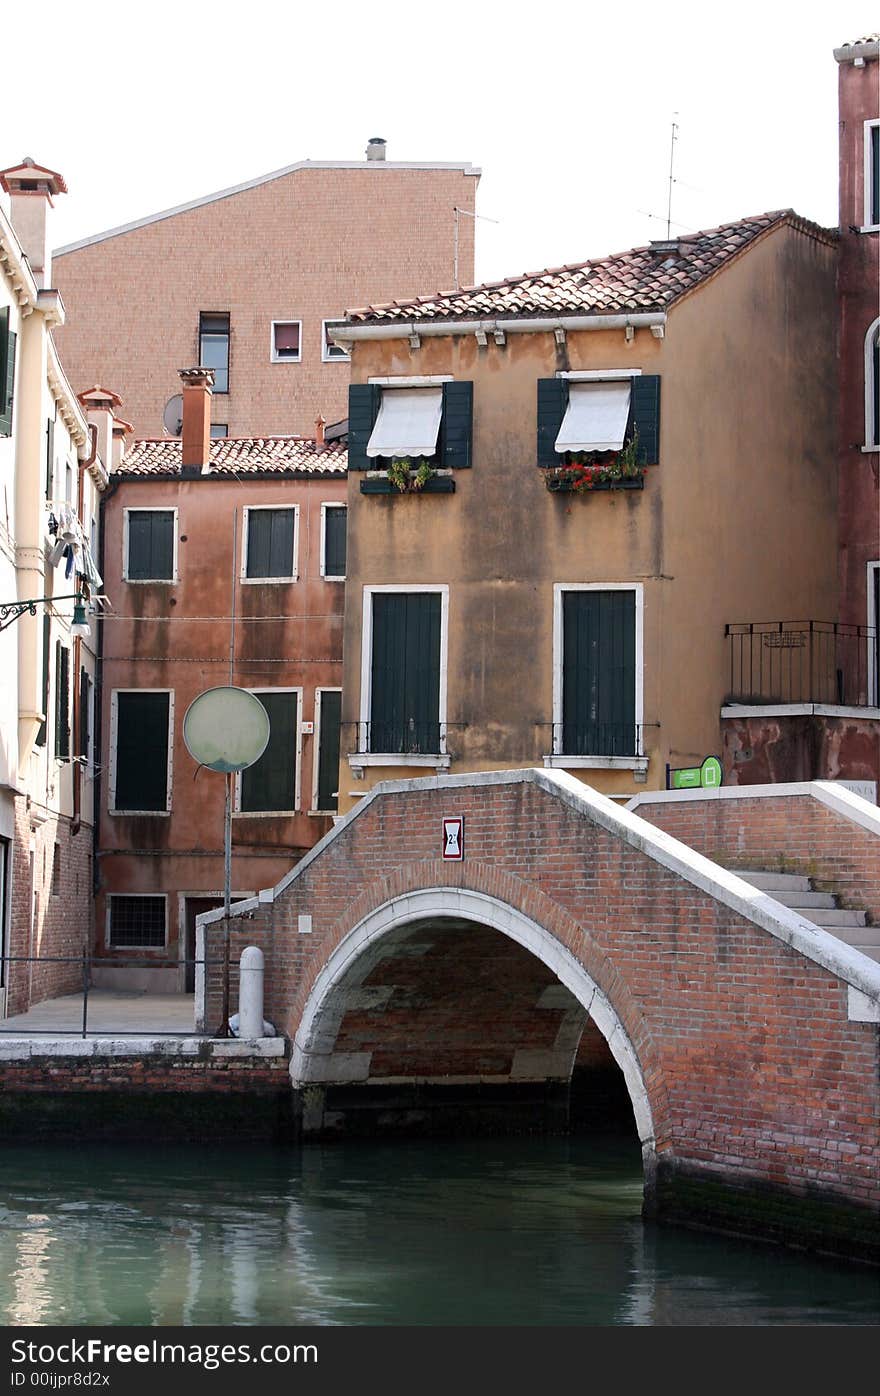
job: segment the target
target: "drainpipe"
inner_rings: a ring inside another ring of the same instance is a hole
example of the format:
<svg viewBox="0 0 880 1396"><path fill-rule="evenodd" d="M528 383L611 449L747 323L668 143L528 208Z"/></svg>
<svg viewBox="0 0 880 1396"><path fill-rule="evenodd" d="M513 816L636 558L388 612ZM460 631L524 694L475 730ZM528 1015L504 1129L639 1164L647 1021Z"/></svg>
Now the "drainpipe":
<svg viewBox="0 0 880 1396"><path fill-rule="evenodd" d="M80 702L80 688L81 638L76 636L73 643L72 684L73 695L73 729L71 746L75 757L85 755L78 750L81 725ZM96 424L89 423L90 443L89 455L78 462L77 503L77 518L85 538L86 535L83 515L84 505L84 483L85 471L95 462L97 455L98 431ZM82 766L79 760L73 759L73 816L71 826L71 836L77 836L81 828Z"/></svg>

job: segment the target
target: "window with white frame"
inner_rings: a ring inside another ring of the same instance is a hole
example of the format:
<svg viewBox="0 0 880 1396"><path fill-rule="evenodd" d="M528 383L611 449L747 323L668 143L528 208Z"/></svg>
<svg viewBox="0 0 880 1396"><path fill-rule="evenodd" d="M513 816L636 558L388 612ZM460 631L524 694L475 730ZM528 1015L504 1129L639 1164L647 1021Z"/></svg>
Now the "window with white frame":
<svg viewBox="0 0 880 1396"><path fill-rule="evenodd" d="M177 510L173 508L161 509L129 508L124 510L123 545L123 579L130 582L172 581L177 580Z"/></svg>
<svg viewBox="0 0 880 1396"><path fill-rule="evenodd" d="M341 713L341 689L322 688L315 691L315 734L312 808L317 812L335 813L338 807L338 791Z"/></svg>
<svg viewBox="0 0 880 1396"><path fill-rule="evenodd" d="M270 733L268 744L259 760L241 773L237 781L237 811L242 814L280 814L289 813L299 808L301 731L300 720L302 692L300 688L251 690L263 705L269 717Z"/></svg>
<svg viewBox="0 0 880 1396"><path fill-rule="evenodd" d="M869 562L867 568L867 640L868 702L869 706L880 706L880 560Z"/></svg>
<svg viewBox="0 0 880 1396"><path fill-rule="evenodd" d="M864 209L864 227L873 229L880 228L880 119L873 119L865 122L864 131L865 150L864 183L865 198Z"/></svg>
<svg viewBox="0 0 880 1396"><path fill-rule="evenodd" d="M244 511L243 555L241 577L244 582L287 582L297 580L298 522L298 507L249 506Z"/></svg>
<svg viewBox="0 0 880 1396"><path fill-rule="evenodd" d="M302 322L297 319L287 321L272 321L271 328L271 362L275 363L288 362L299 362L301 358L301 336Z"/></svg>
<svg viewBox="0 0 880 1396"><path fill-rule="evenodd" d="M341 345L334 343L328 331L328 326L338 323L338 320L326 320L322 320L322 358L323 362L344 361L349 361L350 353Z"/></svg>
<svg viewBox="0 0 880 1396"><path fill-rule="evenodd" d="M199 319L199 366L214 370L214 379L212 391L215 396L227 394L229 390L230 336L230 313L201 312Z"/></svg>
<svg viewBox="0 0 880 1396"><path fill-rule="evenodd" d="M358 746L360 752L394 754L412 762L445 754L448 606L448 586L421 587L392 586L364 588L363 644L361 689L362 703Z"/></svg>
<svg viewBox="0 0 880 1396"><path fill-rule="evenodd" d="M112 948L128 949L139 948L147 949L164 948L167 942L167 903L165 895L121 894L110 894L107 899L107 945Z"/></svg>
<svg viewBox="0 0 880 1396"><path fill-rule="evenodd" d="M173 718L173 693L169 690L115 690L111 696L110 813L165 814L171 810L171 738Z"/></svg>
<svg viewBox="0 0 880 1396"><path fill-rule="evenodd" d="M640 584L557 584L554 589L554 651L553 756L585 765L619 761L626 766L642 762L642 588Z"/></svg>
<svg viewBox="0 0 880 1396"><path fill-rule="evenodd" d="M321 507L321 548L320 575L328 580L345 580L346 572L347 530L347 508L345 504L323 503Z"/></svg>
<svg viewBox="0 0 880 1396"><path fill-rule="evenodd" d="M869 327L865 341L865 447L869 450L880 449L880 317Z"/></svg>

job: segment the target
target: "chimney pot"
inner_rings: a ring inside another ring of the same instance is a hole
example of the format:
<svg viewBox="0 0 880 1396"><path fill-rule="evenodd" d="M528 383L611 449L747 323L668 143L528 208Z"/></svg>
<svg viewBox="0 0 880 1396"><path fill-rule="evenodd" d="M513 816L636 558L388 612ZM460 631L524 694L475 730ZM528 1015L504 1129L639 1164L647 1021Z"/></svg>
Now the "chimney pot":
<svg viewBox="0 0 880 1396"><path fill-rule="evenodd" d="M386 158L386 139L378 137L374 137L369 139L366 150L367 161L384 161Z"/></svg>
<svg viewBox="0 0 880 1396"><path fill-rule="evenodd" d="M202 367L178 370L183 389L182 470L184 474L205 472L209 469L211 442L210 430L212 389L214 381L214 369Z"/></svg>
<svg viewBox="0 0 880 1396"><path fill-rule="evenodd" d="M326 419L323 418L323 415L319 415L315 422L316 431L315 436L315 444L319 446L325 444L325 435Z"/></svg>

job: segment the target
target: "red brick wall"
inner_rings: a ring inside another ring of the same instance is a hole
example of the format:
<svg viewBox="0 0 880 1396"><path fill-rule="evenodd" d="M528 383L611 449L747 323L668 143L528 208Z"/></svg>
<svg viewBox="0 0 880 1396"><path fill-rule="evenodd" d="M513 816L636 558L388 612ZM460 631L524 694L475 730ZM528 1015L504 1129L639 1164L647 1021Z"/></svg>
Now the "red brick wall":
<svg viewBox="0 0 880 1396"><path fill-rule="evenodd" d="M837 892L845 905L867 911L872 922L880 922L880 842L875 835L808 795L783 795L754 798L688 800L640 804L637 814L716 862L734 868L769 869L802 873L815 877L817 889Z"/></svg>
<svg viewBox="0 0 880 1396"><path fill-rule="evenodd" d="M428 787L380 798L353 820L277 901L248 917L233 935L233 958L247 944L261 944L267 959L268 1016L293 1035L317 973L346 934L369 913L406 892L441 886L475 889L514 907L551 932L587 970L613 1005L640 1061L653 1114L659 1165L696 1169L702 1177L827 1195L877 1211L880 1206L880 1061L876 1026L847 1021L847 987L830 973L529 781L441 790ZM441 817L452 813L465 816L467 856L461 865L441 861ZM297 916L312 915L312 934L297 934ZM818 840L804 837L797 846L805 859ZM471 1024L490 1043L495 1024ZM791 827L779 848L791 848Z"/></svg>
<svg viewBox="0 0 880 1396"><path fill-rule="evenodd" d="M82 989L81 951L92 944L94 921L92 857L93 830L83 823L77 835L71 834L71 822L67 817L50 814L41 822L33 822L26 797L15 801L16 822L12 856L12 889L7 980L7 1015L14 1015L43 1000ZM73 963L53 962L52 957L73 957ZM30 842L34 842L33 874L31 870Z"/></svg>

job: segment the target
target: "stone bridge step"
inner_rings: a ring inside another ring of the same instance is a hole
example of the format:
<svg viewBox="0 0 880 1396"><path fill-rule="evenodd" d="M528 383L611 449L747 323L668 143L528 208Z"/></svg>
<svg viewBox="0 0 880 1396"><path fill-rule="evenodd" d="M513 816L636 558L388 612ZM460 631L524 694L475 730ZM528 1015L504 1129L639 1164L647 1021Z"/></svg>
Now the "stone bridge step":
<svg viewBox="0 0 880 1396"><path fill-rule="evenodd" d="M729 869L758 889L769 891L809 891L811 887L809 876L798 874L790 874L769 870L744 870L734 868Z"/></svg>
<svg viewBox="0 0 880 1396"><path fill-rule="evenodd" d="M797 909L805 914L807 909L817 909L821 908L832 909L836 908L837 903L834 895L830 893L798 890L761 888L781 904Z"/></svg>

